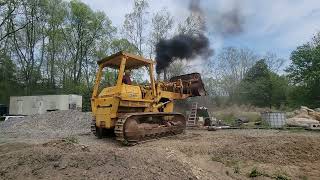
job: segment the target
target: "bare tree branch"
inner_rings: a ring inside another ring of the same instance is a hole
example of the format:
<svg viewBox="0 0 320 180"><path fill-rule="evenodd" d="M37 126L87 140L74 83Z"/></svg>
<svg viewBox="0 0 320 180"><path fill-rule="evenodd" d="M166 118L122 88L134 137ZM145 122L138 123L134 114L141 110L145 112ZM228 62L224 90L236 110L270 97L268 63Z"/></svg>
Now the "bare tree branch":
<svg viewBox="0 0 320 180"><path fill-rule="evenodd" d="M0 38L0 42L10 35L15 33L22 29L23 29L31 22L27 22L27 23L20 27L21 28L15 29L12 31L7 33L2 37Z"/></svg>

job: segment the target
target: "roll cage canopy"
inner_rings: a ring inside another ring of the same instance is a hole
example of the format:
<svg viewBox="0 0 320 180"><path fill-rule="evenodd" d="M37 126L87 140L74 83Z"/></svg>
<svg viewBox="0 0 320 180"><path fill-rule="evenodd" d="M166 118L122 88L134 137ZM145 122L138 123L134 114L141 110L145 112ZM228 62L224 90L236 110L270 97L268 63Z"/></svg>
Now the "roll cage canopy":
<svg viewBox="0 0 320 180"><path fill-rule="evenodd" d="M103 67L111 67L109 68L119 69L121 64L121 60L124 56L126 58L125 69L126 70L138 69L139 68L145 66L147 66L154 63L152 60L146 59L140 56L138 56L133 54L120 51L120 52L117 53L97 61L97 63L100 67L101 64Z"/></svg>

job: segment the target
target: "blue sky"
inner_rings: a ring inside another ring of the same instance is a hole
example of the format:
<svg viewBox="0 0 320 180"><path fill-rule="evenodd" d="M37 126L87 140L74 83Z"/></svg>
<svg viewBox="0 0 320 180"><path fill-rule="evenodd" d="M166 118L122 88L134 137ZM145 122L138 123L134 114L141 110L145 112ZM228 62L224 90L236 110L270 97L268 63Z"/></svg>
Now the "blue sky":
<svg viewBox="0 0 320 180"><path fill-rule="evenodd" d="M315 33L320 30L320 0L202 0L201 4L208 19L207 23L211 27L210 18L217 12L223 12L228 10L235 3L239 6L239 10L243 19L243 32L232 36L224 37L214 32L214 27L209 28L209 34L211 41L211 46L218 52L222 47L232 46L253 49L257 54L262 55L267 52L274 52L280 57L288 59L292 50L310 40ZM132 10L133 0L81 0L96 10L104 11L112 21L114 25L120 28L124 20L124 15ZM169 10L174 17L175 22L181 22L189 15L188 4L188 0L149 0L149 12L150 16L155 12L160 10L165 7Z"/></svg>

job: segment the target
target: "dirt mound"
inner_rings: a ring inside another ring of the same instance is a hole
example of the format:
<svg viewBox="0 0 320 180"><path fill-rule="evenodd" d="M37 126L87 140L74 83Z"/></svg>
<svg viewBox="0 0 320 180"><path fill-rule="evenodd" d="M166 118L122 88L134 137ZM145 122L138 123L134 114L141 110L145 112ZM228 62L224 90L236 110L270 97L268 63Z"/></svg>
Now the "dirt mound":
<svg viewBox="0 0 320 180"><path fill-rule="evenodd" d="M246 179L253 169L258 168L259 172L265 173L271 176L276 176L279 174L285 175L293 179L300 179L305 176L311 179L319 179L320 167L320 137L319 133L315 133L306 131L298 132L294 132L271 130L222 130L220 131L190 131L185 134L177 136L179 138L168 138L164 141L163 139L144 145L147 146L161 147L162 146L170 148L179 154L180 151L187 159L194 168L194 173L203 179Z"/></svg>
<svg viewBox="0 0 320 180"><path fill-rule="evenodd" d="M21 144L24 148L22 151L19 147L16 151L4 153L0 158L0 162L7 162L5 163L0 163L0 179L88 179L173 179L195 179L194 175L188 171L188 167L184 165L177 160L170 157L165 152L152 149L129 148L125 147L115 149L113 148L98 149L78 144L74 144L67 141L57 140L43 144L26 146ZM0 153L7 145L0 145ZM19 143L13 146L18 147Z"/></svg>
<svg viewBox="0 0 320 180"><path fill-rule="evenodd" d="M190 143L185 142L178 145L178 149L189 156L204 155L209 155L214 159L222 161L252 161L264 163L270 163L284 165L289 163L298 165L305 162L314 162L319 161L320 151L320 145L319 143L320 137L316 138L311 138L308 136L304 136L292 134L266 134L267 131L262 132L256 131L236 130L238 131L224 131L230 133L228 134L220 133L215 135L215 137L212 141L203 139L206 137L194 137L191 141L197 140L199 143L190 146ZM209 136L215 134L214 131L212 134L208 134ZM274 130L269 132L275 132Z"/></svg>
<svg viewBox="0 0 320 180"><path fill-rule="evenodd" d="M233 146L227 145L218 148L216 151L210 152L213 158L218 157L223 161L252 161L264 163L270 163L275 164L284 165L289 164L287 163L298 165L305 162L315 163L320 161L318 158L320 154L320 147L319 143L315 140L304 137L290 137L282 137L275 141L276 137L270 137L266 139L262 137L248 137L238 138L238 141Z"/></svg>
<svg viewBox="0 0 320 180"><path fill-rule="evenodd" d="M48 112L44 114L38 115L27 116L23 118L12 118L0 124L0 133L3 135L7 135L11 137L37 138L52 138L69 136L78 134L89 133L90 131L91 113L85 113L73 110L67 111L58 111Z"/></svg>

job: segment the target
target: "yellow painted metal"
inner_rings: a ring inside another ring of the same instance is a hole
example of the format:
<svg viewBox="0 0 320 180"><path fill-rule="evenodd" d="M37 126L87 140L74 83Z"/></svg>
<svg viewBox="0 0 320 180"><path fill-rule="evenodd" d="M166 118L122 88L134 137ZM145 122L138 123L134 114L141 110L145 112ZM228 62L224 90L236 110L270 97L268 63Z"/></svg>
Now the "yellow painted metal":
<svg viewBox="0 0 320 180"><path fill-rule="evenodd" d="M151 96L154 96L151 98L154 98L156 94L155 84L154 69L154 64L152 63L149 64L149 69L151 84L151 90L152 88Z"/></svg>
<svg viewBox="0 0 320 180"><path fill-rule="evenodd" d="M123 84L121 90L121 98L124 99L136 99L140 100L142 99L142 95L141 90L139 86L129 85Z"/></svg>
<svg viewBox="0 0 320 180"><path fill-rule="evenodd" d="M178 99L184 99L190 97L192 94L183 94L179 91L172 92L167 90L165 83L155 81L154 72L154 62L142 57L122 52L116 54L98 61L99 68L97 73L91 101L93 115L96 120L96 126L99 127L109 129L114 128L115 120L123 113L136 111L137 112L172 112L174 105L173 100ZM149 70L150 80L150 85L129 85L122 83L124 72L127 69L131 69L137 67L145 66ZM117 81L116 85L112 87L103 87L100 93L98 91L104 67L116 68L119 69Z"/></svg>
<svg viewBox="0 0 320 180"><path fill-rule="evenodd" d="M174 104L172 101L170 103L166 104L165 109L164 107L164 112L173 112Z"/></svg>
<svg viewBox="0 0 320 180"><path fill-rule="evenodd" d="M103 66L102 68L102 66L99 66L98 73L97 71L95 83L93 90L93 92L91 100L91 104L93 115L96 111L96 106L95 101L97 98L98 90L101 79Z"/></svg>
<svg viewBox="0 0 320 180"><path fill-rule="evenodd" d="M120 88L121 88L122 81L124 73L126 61L127 58L123 56L122 58L121 56L121 62L119 72L116 86Z"/></svg>

